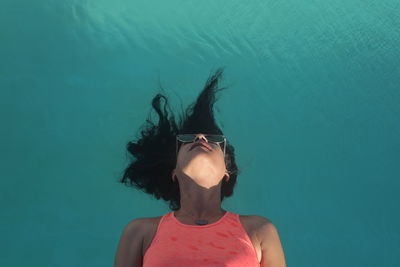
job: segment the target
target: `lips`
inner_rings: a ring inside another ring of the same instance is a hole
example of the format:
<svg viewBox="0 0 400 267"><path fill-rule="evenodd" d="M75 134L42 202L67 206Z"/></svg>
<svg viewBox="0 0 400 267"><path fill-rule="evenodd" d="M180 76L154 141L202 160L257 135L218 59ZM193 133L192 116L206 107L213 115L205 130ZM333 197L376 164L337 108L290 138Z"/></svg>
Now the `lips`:
<svg viewBox="0 0 400 267"><path fill-rule="evenodd" d="M212 148L205 142L198 142L194 143L191 147L190 150L194 149L196 146L201 146L205 147L210 150L212 150Z"/></svg>

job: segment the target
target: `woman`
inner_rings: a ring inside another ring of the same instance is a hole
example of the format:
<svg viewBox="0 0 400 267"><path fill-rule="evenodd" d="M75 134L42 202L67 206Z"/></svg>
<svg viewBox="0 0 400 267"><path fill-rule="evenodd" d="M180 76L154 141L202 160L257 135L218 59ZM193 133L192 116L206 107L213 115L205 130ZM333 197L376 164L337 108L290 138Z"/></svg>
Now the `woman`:
<svg viewBox="0 0 400 267"><path fill-rule="evenodd" d="M137 159L126 168L121 182L169 202L169 208L173 211L158 217L139 218L128 223L123 232L116 252L115 267L152 266L258 266L281 267L286 266L283 251L277 230L270 220L261 216L235 214L221 208L221 203L225 197L231 196L239 173L235 160L234 148L229 142L215 121L213 113L216 92L226 88L218 88L218 81L222 75L222 69L218 69L207 81L196 102L189 106L177 125L172 114L168 119L167 98L158 93L151 103L160 118L156 126L148 117L146 126L141 132L141 136L138 141L128 143L127 150ZM160 98L165 100L164 109L160 108Z"/></svg>

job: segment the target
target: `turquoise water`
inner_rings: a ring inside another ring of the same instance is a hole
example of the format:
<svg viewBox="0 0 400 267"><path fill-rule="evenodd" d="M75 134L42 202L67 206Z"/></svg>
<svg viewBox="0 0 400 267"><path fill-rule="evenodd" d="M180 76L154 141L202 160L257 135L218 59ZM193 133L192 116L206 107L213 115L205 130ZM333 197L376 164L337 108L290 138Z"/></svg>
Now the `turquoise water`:
<svg viewBox="0 0 400 267"><path fill-rule="evenodd" d="M9 1L2 1L0 11L1 165L1 231L0 266L112 266L119 236L127 222L138 217L159 216L169 211L166 204L116 182L128 162L125 152L125 144L133 138L150 111L150 102L161 84L169 95L171 103L178 107L181 99L185 105L194 100L209 74L219 66L226 66L223 85L231 88L224 91L216 105L217 120L237 152L238 165L241 170L234 196L223 203L224 208L240 214L256 214L270 219L278 229L288 266L363 266L399 266L400 243L398 206L399 200L400 112L400 5L398 1L246 1L89 1Z"/></svg>

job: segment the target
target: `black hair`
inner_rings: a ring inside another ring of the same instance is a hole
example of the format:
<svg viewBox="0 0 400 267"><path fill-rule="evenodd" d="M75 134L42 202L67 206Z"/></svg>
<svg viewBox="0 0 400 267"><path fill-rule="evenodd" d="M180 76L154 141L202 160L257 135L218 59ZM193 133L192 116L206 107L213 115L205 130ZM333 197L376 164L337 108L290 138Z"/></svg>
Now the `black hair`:
<svg viewBox="0 0 400 267"><path fill-rule="evenodd" d="M176 150L176 134L195 133L224 134L216 122L213 113L213 106L216 101L215 93L227 88L218 88L218 83L223 73L223 68L218 68L214 74L209 77L203 89L199 95L196 101L187 107L186 112L182 112L179 123L175 123L175 118L169 106L167 97L159 93L152 99L152 106L159 116L158 125L152 123L150 113L145 123L141 128L140 138L135 141L129 141L127 145L127 151L135 158L124 171L123 177L118 182L123 183L128 186L132 186L144 192L154 196L157 199L163 198L165 201L169 201L169 208L174 211L180 210L180 197L179 184L176 178L174 183L171 178L172 171L176 166L177 161ZM222 178L221 193L221 203L225 197L230 197L233 193L239 171L235 161L234 147L229 142L227 137L225 156L226 168L230 177L228 181ZM162 98L165 102L163 108L161 108L161 102Z"/></svg>

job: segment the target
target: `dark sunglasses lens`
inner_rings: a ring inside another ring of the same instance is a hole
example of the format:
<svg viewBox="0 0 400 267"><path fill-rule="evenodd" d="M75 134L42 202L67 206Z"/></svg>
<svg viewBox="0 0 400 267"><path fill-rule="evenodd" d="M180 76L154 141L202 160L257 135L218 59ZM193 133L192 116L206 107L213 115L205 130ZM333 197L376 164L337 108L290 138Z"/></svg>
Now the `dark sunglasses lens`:
<svg viewBox="0 0 400 267"><path fill-rule="evenodd" d="M212 135L206 135L207 140L210 142L223 142L224 140L225 139L221 136L215 135L216 136Z"/></svg>
<svg viewBox="0 0 400 267"><path fill-rule="evenodd" d="M181 135L183 136L179 136L178 139L179 141L184 142L190 142L194 140L195 139L195 135Z"/></svg>
<svg viewBox="0 0 400 267"><path fill-rule="evenodd" d="M210 142L222 142L224 141L224 137L223 136L213 135L205 135L206 139ZM197 135L191 135L187 134L189 135L182 135L178 137L178 140L182 142L193 142L195 140L196 136Z"/></svg>

